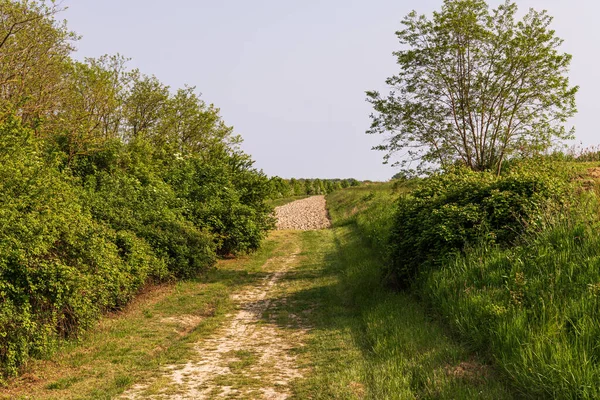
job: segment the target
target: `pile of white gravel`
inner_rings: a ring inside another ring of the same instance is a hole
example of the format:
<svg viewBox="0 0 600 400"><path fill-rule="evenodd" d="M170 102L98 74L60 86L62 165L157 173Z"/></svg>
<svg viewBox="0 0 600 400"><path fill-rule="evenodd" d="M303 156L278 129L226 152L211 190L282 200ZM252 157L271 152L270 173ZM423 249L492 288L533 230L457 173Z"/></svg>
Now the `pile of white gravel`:
<svg viewBox="0 0 600 400"><path fill-rule="evenodd" d="M277 220L277 229L282 230L315 230L329 228L331 224L327 213L325 196L314 196L304 199L295 201L275 208L275 213Z"/></svg>

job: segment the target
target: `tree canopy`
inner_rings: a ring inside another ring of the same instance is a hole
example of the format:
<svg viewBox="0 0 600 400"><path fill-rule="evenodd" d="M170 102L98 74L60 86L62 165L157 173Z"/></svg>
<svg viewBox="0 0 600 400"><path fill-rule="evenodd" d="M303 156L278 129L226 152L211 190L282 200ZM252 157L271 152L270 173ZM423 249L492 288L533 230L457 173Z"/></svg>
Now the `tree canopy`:
<svg viewBox="0 0 600 400"><path fill-rule="evenodd" d="M578 87L571 86L567 77L572 56L559 51L562 41L550 27L553 18L544 11L531 10L520 20L516 19L517 5L509 0L493 10L482 0L445 0L441 10L433 13L432 18L412 12L402 20L405 29L395 32L403 48L395 53L400 72L385 81L392 88L386 97L375 91L367 91L367 100L373 105L372 124L367 133L387 134L386 140L375 149L386 151L384 159L387 163L395 153L400 153L401 160L394 163L408 168L411 162L418 162L418 169L427 169L437 165L443 167L458 162L476 170L500 170L504 160L516 155L528 155L548 149L555 141L572 137L574 131L565 129L565 122L576 113L575 97Z"/></svg>
<svg viewBox="0 0 600 400"><path fill-rule="evenodd" d="M268 178L240 148L241 137L222 119L218 107L205 103L192 85L173 90L154 77L126 67L128 59L118 55L76 60L71 57L78 36L55 18L62 8L52 0L0 0L0 387L5 375L15 375L30 356L49 355L61 338L78 336L104 312L119 309L149 283L198 276L214 266L217 256L254 252L273 225L272 207L266 202L272 191Z"/></svg>

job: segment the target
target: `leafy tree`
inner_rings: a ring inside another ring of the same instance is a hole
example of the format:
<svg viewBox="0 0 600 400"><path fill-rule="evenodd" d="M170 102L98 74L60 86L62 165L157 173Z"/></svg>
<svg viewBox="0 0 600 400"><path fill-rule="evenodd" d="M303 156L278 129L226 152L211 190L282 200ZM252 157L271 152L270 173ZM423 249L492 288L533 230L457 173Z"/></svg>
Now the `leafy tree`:
<svg viewBox="0 0 600 400"><path fill-rule="evenodd" d="M56 21L53 16L61 10L59 6L25 0L16 1L0 0L0 111L5 120L8 114L16 112L29 127L37 128L42 120L52 116L62 100L64 68L68 64L69 56L73 49L72 42L78 38L75 34L67 30L65 24Z"/></svg>
<svg viewBox="0 0 600 400"><path fill-rule="evenodd" d="M51 134L61 144L61 148L67 155L69 163L75 156L88 154L101 148L105 141L118 138L118 130L120 119L119 111L121 86L114 70L106 68L102 63L89 58L85 63L73 61L68 67L64 78L65 94L65 100L55 114L54 118L45 124L45 132Z"/></svg>
<svg viewBox="0 0 600 400"><path fill-rule="evenodd" d="M324 190L322 181L318 178L315 178L313 182L314 194L325 194L325 190Z"/></svg>
<svg viewBox="0 0 600 400"><path fill-rule="evenodd" d="M410 179L411 175L407 171L401 170L392 176L392 180L399 180L404 181Z"/></svg>
<svg viewBox="0 0 600 400"><path fill-rule="evenodd" d="M151 77L140 74L136 69L132 73L132 82L124 106L124 112L127 132L125 136L128 138L138 138L140 135L145 136L150 136L157 127L164 116L169 98L169 87L163 84L154 76Z"/></svg>
<svg viewBox="0 0 600 400"><path fill-rule="evenodd" d="M310 179L306 179L305 181L304 179L304 186L305 194L310 195L314 195L315 193L313 183Z"/></svg>
<svg viewBox="0 0 600 400"><path fill-rule="evenodd" d="M325 190L327 194L334 192L337 189L335 185L335 181L330 179L328 179L323 181L324 189Z"/></svg>
<svg viewBox="0 0 600 400"><path fill-rule="evenodd" d="M292 181L296 181L293 178L288 182L282 178L277 176L275 176L269 179L269 184L271 188L271 198L280 198L289 196L293 194L293 188Z"/></svg>
<svg viewBox="0 0 600 400"><path fill-rule="evenodd" d="M240 138L222 119L217 108L202 101L192 86L174 92L154 77L126 69L127 59L118 55L75 61L70 57L76 36L54 18L60 7L46 0L0 0L0 386L4 375L16 374L29 357L50 353L60 338L79 335L103 312L123 307L146 283L179 277L193 277L213 266L218 254L235 254L256 250L273 224L272 209L266 202L272 187L263 172L254 168L252 159L239 148Z"/></svg>
<svg viewBox="0 0 600 400"><path fill-rule="evenodd" d="M219 109L211 105L207 106L195 92L195 87L186 86L175 93L168 102L168 117L164 120L163 136L169 138L170 142L176 145L178 151L182 154L206 154L217 147L221 149L228 148L236 148L241 141L240 136L233 134L233 128L226 125L219 115Z"/></svg>
<svg viewBox="0 0 600 400"><path fill-rule="evenodd" d="M300 180L293 178L289 181L289 182L292 189L292 194L295 195L299 195L304 194L304 186Z"/></svg>
<svg viewBox="0 0 600 400"><path fill-rule="evenodd" d="M411 161L419 161L419 169L438 165L444 167L457 162L476 170L500 170L503 161L516 154L526 155L547 149L553 140L569 138L574 132L565 130L564 123L576 113L575 96L578 88L570 86L567 74L572 56L558 51L562 42L549 27L552 19L545 11L530 10L520 22L514 18L518 7L509 0L491 11L484 0L445 0L442 9L430 19L413 11L403 21L404 29L395 33L404 49L394 53L401 71L385 81L392 89L386 98L376 91L367 91L368 101L373 105L372 124L367 133L389 133L387 140L375 148L386 151L385 162L395 153L401 151L404 159L400 164L406 167Z"/></svg>

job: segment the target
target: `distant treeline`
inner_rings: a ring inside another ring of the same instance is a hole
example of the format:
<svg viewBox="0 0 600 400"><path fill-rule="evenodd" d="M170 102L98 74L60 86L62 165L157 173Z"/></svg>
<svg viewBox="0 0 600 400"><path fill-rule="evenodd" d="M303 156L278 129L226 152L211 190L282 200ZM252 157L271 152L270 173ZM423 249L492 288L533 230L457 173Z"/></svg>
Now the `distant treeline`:
<svg viewBox="0 0 600 400"><path fill-rule="evenodd" d="M44 356L53 350L61 338L77 336L95 322L101 313L121 308L148 283L196 276L214 265L217 256L255 250L273 224L271 208L264 203L271 193L269 178L253 167L253 160L238 147L241 140L221 118L218 109L203 102L192 86L173 91L154 77L127 68L126 58L112 55L78 62L71 57L76 36L54 18L59 9L39 1L24 0L0 2L0 259L0 376L15 375L30 356Z"/></svg>
<svg viewBox="0 0 600 400"><path fill-rule="evenodd" d="M328 194L340 189L361 185L361 182L353 178L345 179L297 179L293 178L289 179L284 179L276 176L269 179L270 193L272 199L294 196Z"/></svg>

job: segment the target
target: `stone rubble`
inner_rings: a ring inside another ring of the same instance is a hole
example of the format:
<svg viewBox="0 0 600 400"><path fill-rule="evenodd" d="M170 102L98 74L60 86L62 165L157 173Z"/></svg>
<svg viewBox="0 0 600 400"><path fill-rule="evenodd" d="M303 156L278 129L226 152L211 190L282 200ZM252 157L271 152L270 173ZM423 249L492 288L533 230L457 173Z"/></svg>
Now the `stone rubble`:
<svg viewBox="0 0 600 400"><path fill-rule="evenodd" d="M325 196L314 196L304 199L295 201L275 208L275 215L277 219L277 229L282 230L316 230L328 228L331 226L326 207L326 203Z"/></svg>

